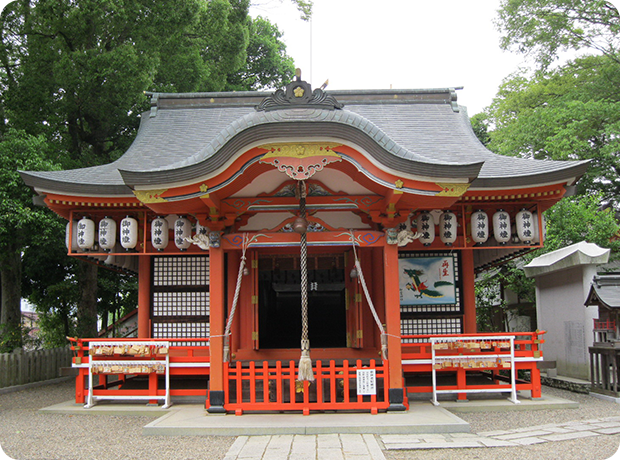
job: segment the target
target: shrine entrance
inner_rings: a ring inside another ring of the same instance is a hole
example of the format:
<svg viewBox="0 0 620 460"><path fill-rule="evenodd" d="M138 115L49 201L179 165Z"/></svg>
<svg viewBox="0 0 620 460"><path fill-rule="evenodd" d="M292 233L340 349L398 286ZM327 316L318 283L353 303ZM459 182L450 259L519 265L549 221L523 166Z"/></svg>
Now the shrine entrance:
<svg viewBox="0 0 620 460"><path fill-rule="evenodd" d="M299 263L299 256L287 255L266 255L259 258L259 347L268 349L279 348L299 348L301 333L301 285ZM308 255L308 305L309 337L312 348L335 348L347 346L346 288L344 254Z"/></svg>

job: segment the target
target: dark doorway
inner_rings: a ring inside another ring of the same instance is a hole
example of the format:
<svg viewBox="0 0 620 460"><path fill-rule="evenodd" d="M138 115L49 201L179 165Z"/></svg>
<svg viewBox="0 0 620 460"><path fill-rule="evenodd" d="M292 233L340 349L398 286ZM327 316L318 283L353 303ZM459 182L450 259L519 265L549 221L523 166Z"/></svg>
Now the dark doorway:
<svg viewBox="0 0 620 460"><path fill-rule="evenodd" d="M301 277L299 267L299 257L285 256L270 256L259 259L259 348L300 348L301 332ZM309 336L311 348L323 348L346 347L346 323L344 258L341 254L316 256L308 256L308 302Z"/></svg>

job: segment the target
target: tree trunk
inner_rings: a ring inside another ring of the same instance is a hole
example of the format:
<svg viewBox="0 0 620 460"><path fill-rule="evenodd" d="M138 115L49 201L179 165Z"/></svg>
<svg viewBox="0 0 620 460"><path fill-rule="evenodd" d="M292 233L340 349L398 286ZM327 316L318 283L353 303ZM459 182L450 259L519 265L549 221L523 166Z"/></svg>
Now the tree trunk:
<svg viewBox="0 0 620 460"><path fill-rule="evenodd" d="M21 328L21 252L18 250L12 250L11 246L2 258L0 265L0 325L7 341L8 348L12 349L22 346Z"/></svg>
<svg viewBox="0 0 620 460"><path fill-rule="evenodd" d="M81 293L80 301L78 305L77 318L77 332L79 337L86 338L96 338L98 333L97 324L97 282L98 266L84 262L79 264L80 266L79 273Z"/></svg>

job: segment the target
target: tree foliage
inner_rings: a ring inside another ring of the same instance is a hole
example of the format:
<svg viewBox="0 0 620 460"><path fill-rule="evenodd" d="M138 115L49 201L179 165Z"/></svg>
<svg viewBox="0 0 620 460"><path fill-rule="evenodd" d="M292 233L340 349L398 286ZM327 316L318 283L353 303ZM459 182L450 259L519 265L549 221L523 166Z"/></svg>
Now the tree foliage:
<svg viewBox="0 0 620 460"><path fill-rule="evenodd" d="M514 74L504 81L492 103L484 112L488 129L487 147L496 153L535 159L570 160L591 160L588 170L578 185L578 194L602 194L602 199L616 204L620 195L620 97L616 89L620 84L620 67L605 56L588 56L569 63L557 69L537 72L532 78L526 71Z"/></svg>
<svg viewBox="0 0 620 460"><path fill-rule="evenodd" d="M289 59L286 55L279 31L265 20L252 22L248 15L249 0L169 0L163 3L144 0L49 0L11 3L2 14L2 41L0 45L0 61L5 72L2 85L6 90L5 110L11 126L58 140L62 149L70 153L66 166L84 166L103 163L115 159L127 149L137 128L137 114L147 108L147 101L143 93L148 90L174 92L219 91L228 89L229 80L239 72L251 72L256 69L254 51L262 53L259 57L268 56L271 47L276 49L276 55L262 65L259 81L248 81L245 89L279 84L294 73ZM250 49L250 32L263 39L263 46Z"/></svg>
<svg viewBox="0 0 620 460"><path fill-rule="evenodd" d="M131 144L139 123L139 114L149 107L144 91L189 92L262 89L280 86L291 79L294 69L277 28L264 19L252 20L248 15L250 0L25 0L12 2L0 13L0 135L10 138L3 151L0 145L0 179L8 178L0 186L0 249L11 248L0 255L11 254L11 271L0 265L3 277L11 276L10 285L15 286L21 278L21 257L15 257L24 253L24 270L28 272L28 294L52 329L65 332L82 327L84 321L73 321L92 317L93 300L99 304L100 313L119 312L135 299L135 284L122 277L114 280L102 275L96 292L80 280L92 279L92 272L57 254L54 249L42 244L37 254L22 236L32 233L32 226L44 222L40 217L44 210L30 206L32 192L23 186L16 169L43 170L57 164L66 169L107 163L119 157ZM39 151L40 157L24 157L16 164L11 143L41 143L27 152ZM310 15L312 2L293 0L303 14ZM55 220L46 227L64 237L64 225ZM13 299L19 291L3 289L3 300L10 292ZM50 238L61 248L65 245L56 238Z"/></svg>
<svg viewBox="0 0 620 460"><path fill-rule="evenodd" d="M529 55L538 66L534 69L522 69L505 79L492 103L484 112L472 118L472 128L482 143L495 153L541 160L590 160L588 170L578 183L575 196L564 198L545 213L546 229L545 247L504 265L494 273L481 278L476 287L480 327L496 327L498 313L512 308L495 296L498 289L512 291L527 303L534 300L534 280L525 278L522 267L537 256L582 241L587 241L612 250L612 257L618 256L620 234L614 208L619 205L620 187L620 96L617 89L620 85L620 17L616 8L607 2L599 0L502 0L496 25L502 35L501 48ZM562 52L572 50L587 54L552 67Z"/></svg>
<svg viewBox="0 0 620 460"><path fill-rule="evenodd" d="M556 250L583 241L596 244L601 247L612 249L612 258L618 258L620 249L620 228L613 208L609 206L600 208L601 197L597 195L582 195L577 197L565 198L546 212L547 224L547 233L545 241L545 252Z"/></svg>
<svg viewBox="0 0 620 460"><path fill-rule="evenodd" d="M244 66L237 72L228 76L226 90L238 91L243 90L258 90L268 88L280 88L286 85L292 79L295 70L292 58L286 56L286 48L281 41L282 35L275 25L260 16L249 22L249 43L247 49L247 59Z"/></svg>
<svg viewBox="0 0 620 460"><path fill-rule="evenodd" d="M46 159L48 147L46 141L40 136L36 137L12 130L0 138L0 322L1 348L6 352L22 344L21 323L21 260L23 248L27 246L36 247L57 219L52 212L43 208L33 206L31 190L22 181L17 170L24 169L54 169L55 165Z"/></svg>
<svg viewBox="0 0 620 460"><path fill-rule="evenodd" d="M502 0L495 25L502 34L501 45L503 49L516 51L530 56L544 69L558 58L560 51L577 50L600 53L620 64L618 54L620 43L620 16L617 9L608 0Z"/></svg>

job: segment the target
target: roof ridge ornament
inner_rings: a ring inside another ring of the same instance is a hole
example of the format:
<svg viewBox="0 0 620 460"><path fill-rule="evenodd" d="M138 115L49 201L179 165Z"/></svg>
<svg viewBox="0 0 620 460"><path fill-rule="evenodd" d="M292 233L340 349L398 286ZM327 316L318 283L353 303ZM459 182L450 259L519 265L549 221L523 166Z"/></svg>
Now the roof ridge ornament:
<svg viewBox="0 0 620 460"><path fill-rule="evenodd" d="M265 111L265 112L283 109L300 108L317 108L330 110L341 109L345 106L340 103L332 96L323 91L325 84L320 88L317 88L312 91L312 87L308 82L301 80L301 73L300 69L296 69L296 78L283 89L278 89L270 96L264 99L259 105L254 108L258 111Z"/></svg>

